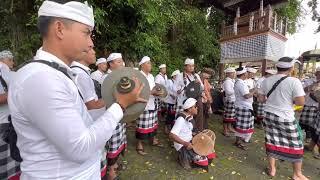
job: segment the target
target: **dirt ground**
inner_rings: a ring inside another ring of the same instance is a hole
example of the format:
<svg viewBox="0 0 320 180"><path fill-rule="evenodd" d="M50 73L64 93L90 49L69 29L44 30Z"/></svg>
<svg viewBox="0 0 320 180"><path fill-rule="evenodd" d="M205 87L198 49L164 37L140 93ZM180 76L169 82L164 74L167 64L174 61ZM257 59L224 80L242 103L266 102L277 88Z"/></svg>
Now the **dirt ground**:
<svg viewBox="0 0 320 180"><path fill-rule="evenodd" d="M213 115L210 119L209 128L215 132L217 137L216 142L216 149L217 157L209 166L209 172L205 172L200 169L184 170L177 162L177 154L174 148L171 147L169 140L163 129L164 123L160 121L160 128L158 131L158 137L165 146L164 148L155 147L151 147L148 142L145 142L145 151L149 154L145 156L138 155L135 150L135 143L136 143L133 126L127 129L128 141L128 150L125 156L121 159L122 163L126 165L126 169L120 172L120 179L154 180L159 179L176 179L197 180L224 179L228 180L243 179L261 180L270 179L265 173L265 169L267 165L267 161L265 153L264 142L264 131L256 128L252 139L252 143L248 146L250 150L246 151L240 150L233 145L234 137L225 137L221 134L222 130L222 119L220 115ZM320 160L314 159L311 152L306 152L304 156L303 167L303 171L305 175L314 180L320 180ZM272 179L291 179L292 173L292 167L290 163L277 161L277 175Z"/></svg>

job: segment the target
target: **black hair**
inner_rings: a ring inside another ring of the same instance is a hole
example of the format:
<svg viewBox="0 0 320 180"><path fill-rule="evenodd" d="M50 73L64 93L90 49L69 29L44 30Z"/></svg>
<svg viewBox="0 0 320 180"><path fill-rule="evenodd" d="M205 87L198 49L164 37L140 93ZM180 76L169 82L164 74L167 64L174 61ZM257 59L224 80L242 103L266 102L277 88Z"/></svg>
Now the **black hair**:
<svg viewBox="0 0 320 180"><path fill-rule="evenodd" d="M289 62L293 61L293 59L289 57L283 57L278 60L280 62Z"/></svg>
<svg viewBox="0 0 320 180"><path fill-rule="evenodd" d="M283 68L277 67L277 71L280 72L284 72L290 70L292 68Z"/></svg>
<svg viewBox="0 0 320 180"><path fill-rule="evenodd" d="M245 68L242 67L239 67L235 70L237 71L241 71ZM244 72L243 74L237 75L237 78L239 78L245 74Z"/></svg>
<svg viewBox="0 0 320 180"><path fill-rule="evenodd" d="M291 62L294 60L292 58L288 57L283 57L278 60L280 62ZM290 68L283 68L277 67L277 71L280 72L284 72L290 70L291 66Z"/></svg>

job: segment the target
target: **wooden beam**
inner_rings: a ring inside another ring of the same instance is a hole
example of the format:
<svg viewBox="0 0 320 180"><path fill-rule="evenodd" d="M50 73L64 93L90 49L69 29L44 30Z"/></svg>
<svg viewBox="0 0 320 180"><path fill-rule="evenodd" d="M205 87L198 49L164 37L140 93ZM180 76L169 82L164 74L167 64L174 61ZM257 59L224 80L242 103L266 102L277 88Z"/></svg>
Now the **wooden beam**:
<svg viewBox="0 0 320 180"><path fill-rule="evenodd" d="M265 59L262 60L262 64L261 73L263 77L265 74L265 72L267 68L267 60Z"/></svg>

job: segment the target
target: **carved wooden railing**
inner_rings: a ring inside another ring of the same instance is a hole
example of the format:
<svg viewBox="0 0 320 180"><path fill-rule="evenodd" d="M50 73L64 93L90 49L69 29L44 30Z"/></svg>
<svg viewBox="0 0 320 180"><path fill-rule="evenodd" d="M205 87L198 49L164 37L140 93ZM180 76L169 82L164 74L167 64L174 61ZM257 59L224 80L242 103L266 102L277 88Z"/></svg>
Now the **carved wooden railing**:
<svg viewBox="0 0 320 180"><path fill-rule="evenodd" d="M268 31L270 30L284 37L286 33L287 29L287 21L277 16L276 12L273 11L270 5L265 8L265 9L252 12L249 14L242 16L240 16L240 11L238 8L237 14L232 25L227 25L223 22L221 31L221 40L223 40L230 39L257 33Z"/></svg>

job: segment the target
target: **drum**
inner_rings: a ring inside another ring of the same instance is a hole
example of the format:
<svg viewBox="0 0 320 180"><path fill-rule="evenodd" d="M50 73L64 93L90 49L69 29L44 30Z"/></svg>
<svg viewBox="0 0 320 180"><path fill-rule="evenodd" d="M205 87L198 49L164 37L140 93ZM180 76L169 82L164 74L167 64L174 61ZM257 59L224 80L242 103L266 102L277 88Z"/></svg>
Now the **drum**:
<svg viewBox="0 0 320 180"><path fill-rule="evenodd" d="M214 132L210 130L206 129L204 130L195 136L193 137L192 142L193 150L198 154L202 156L206 156L212 153L213 152L215 152L214 148L215 144L216 137Z"/></svg>
<svg viewBox="0 0 320 180"><path fill-rule="evenodd" d="M144 75L139 71L129 67L123 67L119 69L111 72L105 79L101 87L101 91L102 97L106 104L106 108L109 108L112 104L116 102L114 95L116 92L119 93L128 93L132 91L134 89L135 85L134 81L133 81L132 77L136 77L140 82L144 84L144 87L140 95L141 97L142 98L148 100L150 95L150 89L148 81ZM136 104L129 106L126 110L123 117L122 122L130 122L134 121L138 118L140 114L142 114L147 104L148 103L136 103Z"/></svg>

